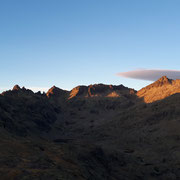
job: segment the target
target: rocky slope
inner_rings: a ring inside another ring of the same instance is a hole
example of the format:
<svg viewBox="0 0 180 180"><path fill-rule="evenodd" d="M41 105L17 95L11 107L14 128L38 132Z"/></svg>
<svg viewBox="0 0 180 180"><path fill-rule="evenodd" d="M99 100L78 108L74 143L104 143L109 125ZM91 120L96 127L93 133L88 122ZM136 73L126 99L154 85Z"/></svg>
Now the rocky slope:
<svg viewBox="0 0 180 180"><path fill-rule="evenodd" d="M180 88L179 84L180 80L171 80L166 77L162 77L157 81L137 92L122 85L118 86L106 85L101 84L86 86L79 86L70 91L65 91L54 86L45 94L35 93L25 88L21 88L17 85L11 90L4 92L0 95L0 171L1 179L43 179L52 180L56 179L99 180L142 180L140 179L148 180L153 179L167 180L180 179L180 147L179 143L180 137L180 124L179 120L180 114Z"/></svg>
<svg viewBox="0 0 180 180"><path fill-rule="evenodd" d="M164 76L159 79L159 80L148 86L144 88L137 92L137 96L141 98L143 98L146 103L150 103L155 101L163 99L171 95L178 93L180 93L180 80L173 80L169 79L165 76Z"/></svg>
<svg viewBox="0 0 180 180"><path fill-rule="evenodd" d="M111 85L97 84L93 84L95 85L85 86L79 86L73 89L70 93L69 99L76 97L109 97L118 97L127 95L131 94L135 94L137 92L133 89L130 89L122 85L116 86Z"/></svg>

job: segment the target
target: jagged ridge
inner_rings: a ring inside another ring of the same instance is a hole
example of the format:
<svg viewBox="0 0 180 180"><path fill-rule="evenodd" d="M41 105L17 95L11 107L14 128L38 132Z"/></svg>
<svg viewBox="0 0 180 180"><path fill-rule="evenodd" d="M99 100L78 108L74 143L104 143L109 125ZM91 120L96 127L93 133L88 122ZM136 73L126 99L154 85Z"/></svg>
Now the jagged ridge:
<svg viewBox="0 0 180 180"><path fill-rule="evenodd" d="M1 136L0 143L0 171L1 179L67 179L71 180L78 179L95 179L102 180L107 179L111 180L118 179L180 179L179 161L179 151L180 127L179 123L180 101L180 94L175 94L159 101L148 104L144 103L144 98L152 93L155 101L159 98L159 94L154 90L159 89L161 94L167 95L167 91L176 92L180 89L179 80L174 81L164 77L154 83L144 88L145 93L140 98L136 95L135 91L121 86L101 85L80 86L70 92L65 91L53 86L46 94L36 93L16 85L12 90L3 93L0 97L0 132ZM117 98L107 98L112 92L114 97L118 94ZM74 95L70 101L68 99L73 91Z"/></svg>
<svg viewBox="0 0 180 180"><path fill-rule="evenodd" d="M130 89L122 85L116 86L111 85L97 84L93 84L95 85L83 86L79 86L71 90L70 94L69 99L76 97L119 97L123 95L131 94L135 94L137 92L133 89Z"/></svg>

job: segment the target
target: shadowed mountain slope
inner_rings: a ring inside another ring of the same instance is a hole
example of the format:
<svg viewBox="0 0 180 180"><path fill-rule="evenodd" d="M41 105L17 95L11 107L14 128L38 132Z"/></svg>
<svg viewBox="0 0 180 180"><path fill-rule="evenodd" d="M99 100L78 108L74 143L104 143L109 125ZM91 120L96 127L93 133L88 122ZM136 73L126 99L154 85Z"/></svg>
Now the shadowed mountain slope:
<svg viewBox="0 0 180 180"><path fill-rule="evenodd" d="M11 179L42 179L53 180L57 179L78 180L140 180L173 180L180 179L180 123L179 119L180 115L180 88L179 84L180 80L171 80L166 77L162 77L157 81L137 92L122 85L118 86L106 85L101 84L86 86L79 86L70 91L64 91L54 86L45 94L35 93L25 88L21 88L17 85L11 90L4 92L0 95L0 174L2 180Z"/></svg>
<svg viewBox="0 0 180 180"><path fill-rule="evenodd" d="M63 90L55 86L51 87L53 88L50 88L46 94L48 98L52 97L56 98L60 97L65 96L66 93L67 95L68 91Z"/></svg>

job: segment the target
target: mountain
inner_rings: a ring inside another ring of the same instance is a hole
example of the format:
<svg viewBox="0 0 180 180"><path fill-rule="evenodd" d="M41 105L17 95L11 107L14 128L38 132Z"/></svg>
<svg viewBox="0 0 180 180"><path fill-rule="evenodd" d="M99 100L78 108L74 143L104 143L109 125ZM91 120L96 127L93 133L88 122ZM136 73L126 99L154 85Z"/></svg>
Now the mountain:
<svg viewBox="0 0 180 180"><path fill-rule="evenodd" d="M178 93L180 93L180 80L173 80L169 79L165 76L164 76L160 78L160 79L146 87L137 92L137 96L141 98L143 98L146 103L151 103L155 101L163 99L171 95Z"/></svg>
<svg viewBox="0 0 180 180"><path fill-rule="evenodd" d="M171 80L164 76L163 77L146 87L138 91L125 87L122 85L117 86L100 84L85 86L78 86L70 91L66 91L54 86L46 93L35 93L23 87L23 89L17 85L11 90L3 92L0 96L0 174L2 180L17 179L41 179L53 180L57 179L98 180L144 180L148 179L167 180L180 179L180 158L179 154L180 148L180 124L179 120L180 114L180 80Z"/></svg>
<svg viewBox="0 0 180 180"><path fill-rule="evenodd" d="M68 91L65 91L55 86L51 87L53 88L50 88L46 94L47 97L50 98L52 97L57 98L62 96L66 96L64 95L68 93Z"/></svg>
<svg viewBox="0 0 180 180"><path fill-rule="evenodd" d="M97 84L93 84L95 85L83 86L79 86L75 88L70 92L70 96L69 99L76 97L118 97L131 94L135 94L136 92L135 90L127 88L122 85L116 86L111 85Z"/></svg>

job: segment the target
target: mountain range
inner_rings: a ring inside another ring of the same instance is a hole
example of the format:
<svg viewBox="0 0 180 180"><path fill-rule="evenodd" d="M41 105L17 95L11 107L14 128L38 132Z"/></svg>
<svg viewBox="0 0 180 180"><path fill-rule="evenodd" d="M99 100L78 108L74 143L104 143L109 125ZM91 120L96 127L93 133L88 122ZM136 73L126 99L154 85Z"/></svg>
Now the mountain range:
<svg viewBox="0 0 180 180"><path fill-rule="evenodd" d="M64 180L151 180L157 179L160 180L171 180L180 179L180 80L173 80L163 76L157 81L138 91L121 85L117 86L100 84L76 87L70 91L63 90L55 86L49 89L47 93L34 92L24 87L21 88L16 84L12 90L3 92L0 96L0 174L2 180L13 180L17 179L36 180L34 179L53 180L57 179Z"/></svg>

